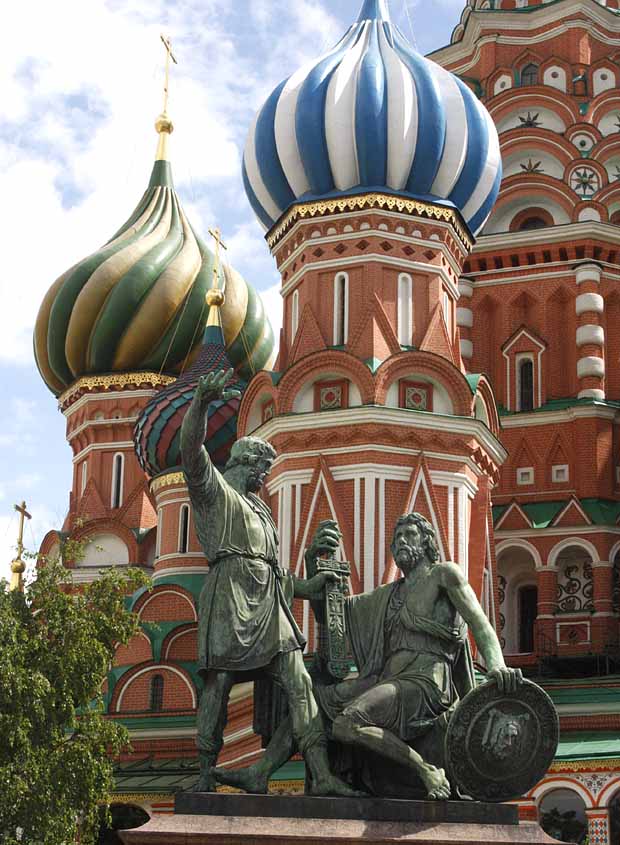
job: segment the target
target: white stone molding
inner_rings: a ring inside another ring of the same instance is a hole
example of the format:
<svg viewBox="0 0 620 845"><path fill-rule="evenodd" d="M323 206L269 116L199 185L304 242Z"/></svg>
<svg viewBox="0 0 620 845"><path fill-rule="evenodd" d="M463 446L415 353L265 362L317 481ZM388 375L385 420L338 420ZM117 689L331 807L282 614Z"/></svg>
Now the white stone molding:
<svg viewBox="0 0 620 845"><path fill-rule="evenodd" d="M578 392L578 399L592 399L596 401L601 401L605 400L606 395L604 390L599 389L586 389Z"/></svg>
<svg viewBox="0 0 620 845"><path fill-rule="evenodd" d="M577 286L587 281L593 281L597 283L600 283L602 271L600 265L591 263L593 264L586 264L580 265L576 270L575 275Z"/></svg>
<svg viewBox="0 0 620 845"><path fill-rule="evenodd" d="M460 339L460 346L461 356L464 358L471 359L473 356L473 344L471 340L467 339Z"/></svg>
<svg viewBox="0 0 620 845"><path fill-rule="evenodd" d="M587 324L577 328L576 333L576 345L579 347L592 344L600 346L604 346L605 336L604 328L601 326L593 324Z"/></svg>
<svg viewBox="0 0 620 845"><path fill-rule="evenodd" d="M578 360L577 365L577 373L579 378L583 378L589 376L601 378L605 377L605 362L601 357L595 356L587 356Z"/></svg>
<svg viewBox="0 0 620 845"><path fill-rule="evenodd" d="M603 297L599 294L591 293L577 295L575 306L577 316L587 312L604 313L604 302Z"/></svg>
<svg viewBox="0 0 620 845"><path fill-rule="evenodd" d="M458 284L459 292L461 297L471 298L473 295L473 282L469 279L465 278L461 278Z"/></svg>
<svg viewBox="0 0 620 845"><path fill-rule="evenodd" d="M471 328L473 325L473 313L472 309L465 307L457 307L457 326L462 327Z"/></svg>

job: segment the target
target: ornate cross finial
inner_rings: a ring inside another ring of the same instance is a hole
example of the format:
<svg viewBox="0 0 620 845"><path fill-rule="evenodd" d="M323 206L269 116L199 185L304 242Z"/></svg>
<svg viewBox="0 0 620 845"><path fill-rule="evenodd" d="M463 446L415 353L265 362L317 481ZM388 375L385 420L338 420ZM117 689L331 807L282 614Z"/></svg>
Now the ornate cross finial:
<svg viewBox="0 0 620 845"><path fill-rule="evenodd" d="M23 591L23 574L25 570L25 564L22 558L23 550L23 536L25 519L32 519L31 515L26 509L26 502L22 501L21 505L14 505L15 510L20 514L20 516L17 545L17 555L11 566L11 574L10 590L16 590Z"/></svg>
<svg viewBox="0 0 620 845"><path fill-rule="evenodd" d="M172 54L170 39L160 34L161 40L166 49L163 111L158 117L155 123L155 127L160 137L156 156L156 160L168 161L168 150L167 146L168 136L172 133L174 126L168 114L169 84L170 60L178 64L176 57Z"/></svg>
<svg viewBox="0 0 620 845"><path fill-rule="evenodd" d="M215 229L209 229L208 231L215 241L215 253L211 289L207 292L206 301L210 308L207 326L217 325L221 327L221 321L219 313L219 309L224 303L225 299L224 292L219 289L220 248L227 249L227 247L221 239L221 233L220 229L216 227Z"/></svg>

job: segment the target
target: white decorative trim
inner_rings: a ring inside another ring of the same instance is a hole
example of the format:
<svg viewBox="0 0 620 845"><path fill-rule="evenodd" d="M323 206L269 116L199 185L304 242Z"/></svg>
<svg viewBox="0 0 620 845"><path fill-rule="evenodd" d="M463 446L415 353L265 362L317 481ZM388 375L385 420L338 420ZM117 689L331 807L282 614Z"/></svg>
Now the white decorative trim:
<svg viewBox="0 0 620 845"><path fill-rule="evenodd" d="M524 414L517 417L501 417L502 428L516 428L545 425L558 425L575 419L592 418L598 418L613 421L620 421L620 415L616 409L605 406L574 406L558 411L545 411L534 414Z"/></svg>
<svg viewBox="0 0 620 845"><path fill-rule="evenodd" d="M397 282L397 336L400 344L406 346L412 345L414 331L413 280L410 274L406 273L400 273Z"/></svg>
<svg viewBox="0 0 620 845"><path fill-rule="evenodd" d="M576 546L582 549L588 553L592 563L597 563L600 559L599 553L594 545L588 541L580 537L568 537L556 544L552 549L548 557L548 565L555 567L557 559L564 549ZM578 529L582 534L582 528Z"/></svg>
<svg viewBox="0 0 620 845"><path fill-rule="evenodd" d="M598 284L601 282L602 268L597 264L584 264L577 267L575 275L576 283L578 285L588 281L593 281Z"/></svg>
<svg viewBox="0 0 620 845"><path fill-rule="evenodd" d="M577 361L577 374L579 378L587 377L591 376L601 378L605 377L605 363L603 358L596 356L585 356Z"/></svg>
<svg viewBox="0 0 620 845"><path fill-rule="evenodd" d="M606 396L605 391L600 389L591 389L593 388L583 390L578 393L578 399L592 399L598 401L604 401Z"/></svg>
<svg viewBox="0 0 620 845"><path fill-rule="evenodd" d="M166 594L167 593L172 594L182 599L190 606L192 613L192 617L191 621L197 621L196 609L193 603L188 596L174 589L174 585L170 584L168 589L159 591L159 592L151 594L140 608L138 612L138 617L141 619L145 609L153 600Z"/></svg>
<svg viewBox="0 0 620 845"><path fill-rule="evenodd" d="M584 313L591 312L600 313L604 313L604 299L600 294L594 293L585 293L577 296L575 301L576 315L579 316Z"/></svg>
<svg viewBox="0 0 620 845"><path fill-rule="evenodd" d="M460 348L462 358L471 359L473 356L473 343L470 339L461 338L460 343Z"/></svg>
<svg viewBox="0 0 620 845"><path fill-rule="evenodd" d="M591 643L591 623L587 620L584 619L573 622L556 622L556 644L560 646L569 646L573 643L561 643L561 629L564 627L573 627L575 624L586 625L587 632L586 639L579 640L575 645L583 645Z"/></svg>
<svg viewBox="0 0 620 845"><path fill-rule="evenodd" d="M471 298L473 296L474 284L472 280L464 277L460 277L458 284L459 292L461 297Z"/></svg>
<svg viewBox="0 0 620 845"><path fill-rule="evenodd" d="M177 548L179 556L184 556L190 554L189 548L191 532L190 530L191 522L191 509L189 503L183 503L179 509L179 518L177 544ZM182 537L183 519L183 513L187 511L187 537ZM184 541L186 546L186 550L182 551L182 541Z"/></svg>
<svg viewBox="0 0 620 845"><path fill-rule="evenodd" d="M335 274L333 285L333 299L334 303L333 322L333 341L334 345L346 345L348 341L349 327L349 277L348 273L342 271ZM343 311L343 330L342 337L340 337L340 316ZM339 293L341 289L340 281L344 281L342 301L341 303Z"/></svg>
<svg viewBox="0 0 620 845"><path fill-rule="evenodd" d="M603 326L592 324L587 324L577 328L576 333L576 345L579 347L590 344L597 345L603 347L605 340L605 334Z"/></svg>
<svg viewBox="0 0 620 845"><path fill-rule="evenodd" d="M538 549L532 544L516 536L514 539L506 539L496 544L495 553L497 559L506 551L511 548L517 547L526 550L533 558L536 569L546 569L549 567L544 566Z"/></svg>
<svg viewBox="0 0 620 845"><path fill-rule="evenodd" d="M112 469L111 492L110 500L112 509L117 509L122 507L124 496L125 455L123 452L117 452L113 455L112 462ZM118 501L116 495L117 486L118 488Z"/></svg>
<svg viewBox="0 0 620 845"><path fill-rule="evenodd" d="M524 486L534 484L535 476L533 467L522 467L516 469L516 483L520 486Z"/></svg>
<svg viewBox="0 0 620 845"><path fill-rule="evenodd" d="M166 653L163 658L168 661L171 647L176 640L188 634L197 634L197 628L186 628L185 630L175 633L169 641L167 647Z"/></svg>
<svg viewBox="0 0 620 845"><path fill-rule="evenodd" d="M473 312L471 308L467 307L457 307L457 325L460 327L473 328Z"/></svg>
<svg viewBox="0 0 620 845"><path fill-rule="evenodd" d="M201 566L183 567L174 567L159 569L152 576L153 583L154 582L164 577L177 576L184 576L200 574L205 575L210 571L210 567L207 565ZM177 558L180 556L176 555L171 557Z"/></svg>
<svg viewBox="0 0 620 845"><path fill-rule="evenodd" d="M82 407L90 402L97 402L113 400L121 400L125 398L140 399L144 398L149 399L156 395L160 389L144 390L112 391L105 391L98 393L87 393L80 397L76 402L61 411L67 419L77 412ZM113 422L122 422L126 420L116 420ZM87 422L95 422L93 419Z"/></svg>
<svg viewBox="0 0 620 845"><path fill-rule="evenodd" d="M569 464L563 464L561 465L552 465L552 483L565 483L569 481Z"/></svg>
<svg viewBox="0 0 620 845"><path fill-rule="evenodd" d="M443 415L377 406L361 406L348 409L346 413L339 411L307 412L272 418L257 428L253 434L263 439L270 440L280 434L299 430L320 429L332 429L344 426L371 424L379 421L386 425L401 426L408 429L415 428L433 431L444 431L450 433L477 437L494 461L500 465L507 459L507 452L503 446L482 421L466 417ZM366 446L363 451L370 450L373 446ZM379 451L387 451L382 445Z"/></svg>
<svg viewBox="0 0 620 845"><path fill-rule="evenodd" d="M364 574L363 585L366 592L370 591L375 588L374 569L375 535L375 513L376 487L377 479L375 475L369 473L364 480Z"/></svg>

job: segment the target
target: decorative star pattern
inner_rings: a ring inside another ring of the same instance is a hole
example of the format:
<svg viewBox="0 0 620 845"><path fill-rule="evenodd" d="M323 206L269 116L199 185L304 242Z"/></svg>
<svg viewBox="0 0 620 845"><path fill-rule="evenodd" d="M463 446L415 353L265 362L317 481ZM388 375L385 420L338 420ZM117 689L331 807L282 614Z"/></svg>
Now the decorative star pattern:
<svg viewBox="0 0 620 845"><path fill-rule="evenodd" d="M538 121L539 113L532 114L529 110L526 116L519 116L519 119L523 127L538 128L536 127L542 126L542 121Z"/></svg>
<svg viewBox="0 0 620 845"><path fill-rule="evenodd" d="M521 169L527 173L542 173L545 171L541 166L541 161L533 162L531 157L528 162L520 164Z"/></svg>
<svg viewBox="0 0 620 845"><path fill-rule="evenodd" d="M584 197L592 196L599 190L599 181L598 174L591 168L583 167L575 169L571 176L571 186L576 192Z"/></svg>

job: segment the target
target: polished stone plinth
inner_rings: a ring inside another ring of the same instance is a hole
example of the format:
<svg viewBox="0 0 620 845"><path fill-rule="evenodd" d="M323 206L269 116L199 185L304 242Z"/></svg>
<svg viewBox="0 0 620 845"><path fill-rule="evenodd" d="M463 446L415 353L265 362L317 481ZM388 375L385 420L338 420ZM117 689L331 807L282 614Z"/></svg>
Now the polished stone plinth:
<svg viewBox="0 0 620 845"><path fill-rule="evenodd" d="M177 795L174 815L155 816L146 826L120 834L126 845L246 845L386 845L390 843L414 843L418 845L548 845L555 842L533 822L519 823L515 806L469 802L441 802L407 801L366 798L352 799L318 798L302 796L257 796L213 793L195 794L188 793Z"/></svg>

